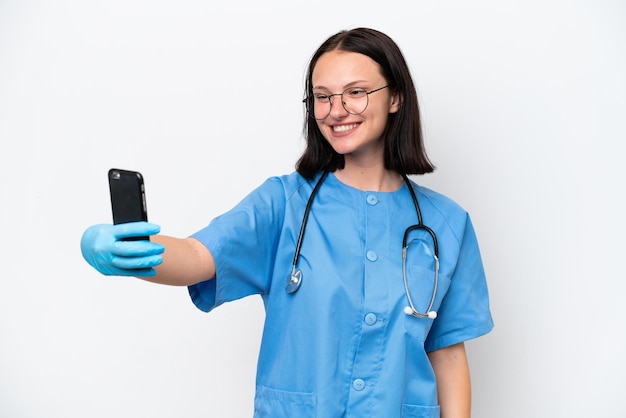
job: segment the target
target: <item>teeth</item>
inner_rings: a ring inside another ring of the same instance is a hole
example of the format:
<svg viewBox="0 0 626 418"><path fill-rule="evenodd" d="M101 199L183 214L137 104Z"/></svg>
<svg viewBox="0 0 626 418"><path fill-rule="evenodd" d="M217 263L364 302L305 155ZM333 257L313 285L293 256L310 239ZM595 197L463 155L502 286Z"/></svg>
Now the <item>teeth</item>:
<svg viewBox="0 0 626 418"><path fill-rule="evenodd" d="M350 130L356 127L359 124L350 124L352 125L347 125L333 126L333 131L336 132L345 132Z"/></svg>

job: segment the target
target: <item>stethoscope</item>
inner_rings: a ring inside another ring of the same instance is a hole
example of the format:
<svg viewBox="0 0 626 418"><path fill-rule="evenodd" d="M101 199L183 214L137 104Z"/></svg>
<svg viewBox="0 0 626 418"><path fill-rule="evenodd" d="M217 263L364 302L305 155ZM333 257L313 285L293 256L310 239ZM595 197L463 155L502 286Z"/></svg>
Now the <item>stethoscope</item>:
<svg viewBox="0 0 626 418"><path fill-rule="evenodd" d="M439 268L438 242L435 232L423 223L420 207L415 193L411 184L407 176L402 174L403 179L407 186L411 195L415 208L418 220L417 224L410 226L405 230L402 243L402 269L405 291L409 305L404 308L404 313L419 318L426 318L435 319L437 316L437 312L432 310L436 295L438 282ZM415 230L422 230L427 232L433 240L433 256L435 264L433 291L427 308L424 314L415 308L411 295L408 284L406 272L406 256L409 245L408 238L410 233ZM297 266L298 261L308 219L313 201L329 172L325 171L316 184L308 200L306 205L293 259L291 272L287 279L286 287L286 291L291 294L295 293L301 286L303 277L302 272Z"/></svg>

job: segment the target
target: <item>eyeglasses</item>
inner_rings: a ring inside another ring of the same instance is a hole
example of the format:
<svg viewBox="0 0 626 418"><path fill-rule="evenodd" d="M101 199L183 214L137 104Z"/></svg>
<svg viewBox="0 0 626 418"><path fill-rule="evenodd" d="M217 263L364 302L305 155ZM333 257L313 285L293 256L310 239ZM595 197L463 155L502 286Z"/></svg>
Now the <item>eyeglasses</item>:
<svg viewBox="0 0 626 418"><path fill-rule="evenodd" d="M349 114L358 115L363 113L367 108L369 101L369 95L390 86L387 85L382 87L369 91L359 87L351 87L345 90L341 93L331 94L315 93L311 96L307 96L303 101L309 114L317 120L323 120L330 114L332 106L332 98L335 96L341 96L341 102L343 107Z"/></svg>

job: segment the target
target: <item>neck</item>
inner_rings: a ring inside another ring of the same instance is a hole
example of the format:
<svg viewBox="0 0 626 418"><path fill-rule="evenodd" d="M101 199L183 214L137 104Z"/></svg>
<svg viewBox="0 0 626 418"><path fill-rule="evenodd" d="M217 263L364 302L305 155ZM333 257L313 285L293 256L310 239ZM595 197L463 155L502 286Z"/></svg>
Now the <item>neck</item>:
<svg viewBox="0 0 626 418"><path fill-rule="evenodd" d="M403 185L403 178L399 173L385 169L382 164L377 164L372 166L368 166L349 164L347 160L345 167L334 172L335 176L343 183L360 190L364 190L386 192L392 192L397 190Z"/></svg>

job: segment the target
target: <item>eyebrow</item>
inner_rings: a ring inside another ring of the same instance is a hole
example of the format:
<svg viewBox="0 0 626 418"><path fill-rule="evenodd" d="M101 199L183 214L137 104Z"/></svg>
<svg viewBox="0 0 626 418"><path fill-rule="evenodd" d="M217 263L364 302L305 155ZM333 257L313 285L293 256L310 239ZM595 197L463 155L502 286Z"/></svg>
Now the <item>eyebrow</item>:
<svg viewBox="0 0 626 418"><path fill-rule="evenodd" d="M362 84L372 83L372 81L366 80L356 80L358 81L353 81L343 86L344 91L345 89L361 85ZM313 85L312 90L322 90L331 91L328 87L324 86L314 86Z"/></svg>

